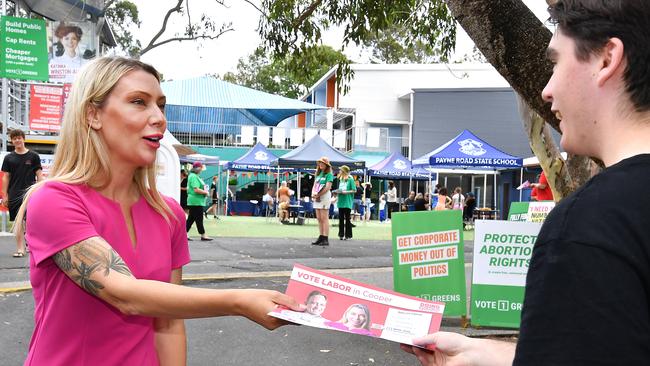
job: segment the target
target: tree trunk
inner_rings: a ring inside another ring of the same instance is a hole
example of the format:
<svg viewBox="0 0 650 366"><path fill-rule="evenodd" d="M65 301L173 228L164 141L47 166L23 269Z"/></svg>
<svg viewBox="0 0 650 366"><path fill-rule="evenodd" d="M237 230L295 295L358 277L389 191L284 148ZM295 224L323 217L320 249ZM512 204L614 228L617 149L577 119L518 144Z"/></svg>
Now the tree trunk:
<svg viewBox="0 0 650 366"><path fill-rule="evenodd" d="M520 112L532 149L547 177L557 202L588 180L599 168L590 158L570 155L565 164L544 121L560 133L559 122L550 109L550 105L541 99L541 92L552 74L552 65L546 58L545 53L552 34L536 17L521 0L447 0L447 4L453 15L486 58L505 79L525 102L525 106L520 106Z"/></svg>
<svg viewBox="0 0 650 366"><path fill-rule="evenodd" d="M553 194L554 199L557 203L561 198L565 197L575 189L571 179L570 171L552 137L549 127L541 117L529 107L527 103L517 94L517 99L519 108L519 112L529 139L530 146L545 173Z"/></svg>
<svg viewBox="0 0 650 366"><path fill-rule="evenodd" d="M552 74L552 66L545 56L546 49L552 34L521 0L447 0L447 4L453 15L487 59L525 101L536 112L555 129L559 132L559 122L551 111L549 105L542 100L541 92Z"/></svg>

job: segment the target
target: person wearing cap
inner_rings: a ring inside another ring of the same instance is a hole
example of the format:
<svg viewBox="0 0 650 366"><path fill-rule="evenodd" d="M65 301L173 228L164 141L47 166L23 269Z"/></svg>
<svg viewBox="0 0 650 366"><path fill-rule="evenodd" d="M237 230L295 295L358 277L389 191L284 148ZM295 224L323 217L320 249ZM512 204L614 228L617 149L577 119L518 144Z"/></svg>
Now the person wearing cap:
<svg viewBox="0 0 650 366"><path fill-rule="evenodd" d="M316 213L317 220L319 224L319 238L311 245L316 245L325 246L329 245L328 237L329 233L329 210L331 202L331 188L333 180L332 168L328 158L326 157L321 157L317 162L317 167L313 184L311 197L313 201L313 207Z"/></svg>
<svg viewBox="0 0 650 366"><path fill-rule="evenodd" d="M189 214L186 221L186 231L188 232L195 222L202 241L208 241L213 239L206 236L203 221L203 211L206 198L209 193L206 189L206 185L199 175L203 168L203 164L200 162L194 162L188 178L187 189L187 205L189 210Z"/></svg>
<svg viewBox="0 0 650 366"><path fill-rule="evenodd" d="M351 210L353 205L353 197L356 192L356 185L354 180L350 175L350 168L344 164L340 169L338 177L339 181L339 188L333 192L338 193L337 205L339 212L339 228L338 235L340 240L347 240L352 238Z"/></svg>

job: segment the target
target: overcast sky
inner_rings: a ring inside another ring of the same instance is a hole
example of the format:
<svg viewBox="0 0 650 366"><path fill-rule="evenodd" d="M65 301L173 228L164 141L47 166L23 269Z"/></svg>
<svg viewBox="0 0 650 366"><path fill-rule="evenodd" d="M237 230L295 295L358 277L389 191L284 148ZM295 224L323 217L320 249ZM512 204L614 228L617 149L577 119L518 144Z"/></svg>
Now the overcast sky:
<svg viewBox="0 0 650 366"><path fill-rule="evenodd" d="M226 33L216 40L197 42L170 43L150 51L143 56L142 60L152 64L163 73L165 79L184 79L214 73L223 74L229 71L235 71L238 59L251 53L261 42L257 29L259 17L257 10L243 0L226 0L228 7L219 6L215 1L201 0L190 1L190 12L196 20L204 12L217 22L232 22L235 31ZM141 28L133 30L137 38L145 45L159 29L166 10L174 6L177 0L132 0L138 7L142 23ZM459 26L456 53L459 57L471 52L473 43ZM523 0L541 20L545 20L548 16L546 11L547 5L545 0ZM324 33L323 42L338 50L341 45L342 33L339 29ZM165 35L172 36L178 32L182 33L185 25L183 17L175 15L171 18ZM352 49L345 53L353 60L358 60L358 50Z"/></svg>

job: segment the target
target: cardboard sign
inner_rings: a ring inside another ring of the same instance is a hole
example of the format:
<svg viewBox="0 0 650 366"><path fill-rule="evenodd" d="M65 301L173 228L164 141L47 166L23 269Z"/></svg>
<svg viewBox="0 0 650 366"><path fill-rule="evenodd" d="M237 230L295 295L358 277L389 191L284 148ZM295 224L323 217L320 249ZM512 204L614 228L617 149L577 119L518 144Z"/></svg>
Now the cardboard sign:
<svg viewBox="0 0 650 366"><path fill-rule="evenodd" d="M543 223L546 218L555 205L555 201L539 201L535 202L512 202L509 212L508 221L513 221L534 222Z"/></svg>
<svg viewBox="0 0 650 366"><path fill-rule="evenodd" d="M48 81L48 58L47 49L46 26L45 21L37 19L33 19L5 16L0 17L0 49L0 77L28 80L33 80Z"/></svg>
<svg viewBox="0 0 650 366"><path fill-rule="evenodd" d="M63 102L63 88L58 86L46 85L36 85L32 84L30 87L30 115L29 122L30 130L39 131L59 131L61 127L62 110Z"/></svg>
<svg viewBox="0 0 650 366"><path fill-rule="evenodd" d="M499 220L480 220L476 222L475 230L471 303L471 321L472 325L493 326L515 328L519 327L525 287L525 282L533 247L542 224L540 223L503 221Z"/></svg>
<svg viewBox="0 0 650 366"><path fill-rule="evenodd" d="M395 291L414 296L427 300L445 302L445 316L461 316L466 315L466 290L464 260L464 249L462 223L462 210L448 210L446 211L430 211L399 213L393 213L392 220L394 287Z"/></svg>

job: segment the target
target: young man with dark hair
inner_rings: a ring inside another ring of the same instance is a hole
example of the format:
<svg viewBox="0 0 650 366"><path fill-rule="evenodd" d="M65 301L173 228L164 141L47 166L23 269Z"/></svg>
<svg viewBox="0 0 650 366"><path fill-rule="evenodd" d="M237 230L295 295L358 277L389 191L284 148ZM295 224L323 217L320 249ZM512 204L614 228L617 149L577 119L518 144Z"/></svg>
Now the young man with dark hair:
<svg viewBox="0 0 650 366"><path fill-rule="evenodd" d="M423 365L622 365L646 365L650 363L650 216L646 213L650 204L650 195L636 195L630 200L631 192L643 192L650 184L650 13L650 0L559 0L549 7L552 20L558 27L548 47L547 55L554 65L553 74L542 94L560 120L562 133L561 145L568 153L599 158L607 168L558 204L546 219L535 244L528 272L519 339L516 345L490 340L468 338L457 334L441 332L416 340L416 344L435 344L435 353L403 345L404 350L414 353Z"/></svg>
<svg viewBox="0 0 650 366"><path fill-rule="evenodd" d="M14 147L14 151L5 156L1 169L4 173L2 181L2 204L9 209L10 216L10 220L14 221L22 202L24 194L30 186L38 180L43 180L40 156L36 153L29 150L25 147L25 136L24 132L18 129L14 129L9 134L10 141ZM24 232L16 232L16 252L14 252L13 257L23 257L26 251L24 240Z"/></svg>

